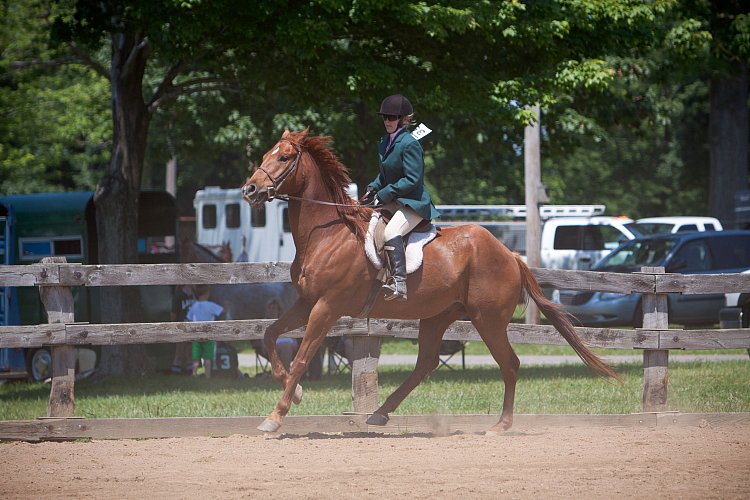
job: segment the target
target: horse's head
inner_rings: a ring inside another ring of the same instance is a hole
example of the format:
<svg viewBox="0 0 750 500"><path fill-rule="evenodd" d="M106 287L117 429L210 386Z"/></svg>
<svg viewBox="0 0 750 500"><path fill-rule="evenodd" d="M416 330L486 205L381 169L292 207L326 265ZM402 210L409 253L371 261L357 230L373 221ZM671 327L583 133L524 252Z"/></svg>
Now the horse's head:
<svg viewBox="0 0 750 500"><path fill-rule="evenodd" d="M247 179L242 189L244 199L252 205L259 205L274 198L278 194L292 193L291 189L294 184L293 177L299 165L302 154L302 147L295 137L286 129L280 140L263 157L262 163L256 170L251 177ZM286 184L286 189L281 189Z"/></svg>

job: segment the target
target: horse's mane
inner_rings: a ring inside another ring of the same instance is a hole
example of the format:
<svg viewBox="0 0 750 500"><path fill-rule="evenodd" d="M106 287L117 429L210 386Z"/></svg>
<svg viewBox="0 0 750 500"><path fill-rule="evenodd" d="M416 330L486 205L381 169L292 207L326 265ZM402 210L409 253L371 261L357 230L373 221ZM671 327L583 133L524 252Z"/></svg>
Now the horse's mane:
<svg viewBox="0 0 750 500"><path fill-rule="evenodd" d="M313 158L321 174L321 179L333 202L342 206L338 206L337 210L340 216L360 240L364 240L371 211L358 205L347 193L347 189L351 181L348 168L342 163L331 148L332 138L328 136L308 136L309 129L298 132L291 132L288 139L298 145Z"/></svg>

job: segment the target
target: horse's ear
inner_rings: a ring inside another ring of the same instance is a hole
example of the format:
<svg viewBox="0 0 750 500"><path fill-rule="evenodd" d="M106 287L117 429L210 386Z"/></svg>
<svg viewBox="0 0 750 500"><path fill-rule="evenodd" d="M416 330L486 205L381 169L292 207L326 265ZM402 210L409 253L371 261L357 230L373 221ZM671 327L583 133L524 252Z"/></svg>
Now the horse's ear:
<svg viewBox="0 0 750 500"><path fill-rule="evenodd" d="M290 134L290 133L289 129L286 129L286 127L283 133L281 138L283 139L287 138Z"/></svg>

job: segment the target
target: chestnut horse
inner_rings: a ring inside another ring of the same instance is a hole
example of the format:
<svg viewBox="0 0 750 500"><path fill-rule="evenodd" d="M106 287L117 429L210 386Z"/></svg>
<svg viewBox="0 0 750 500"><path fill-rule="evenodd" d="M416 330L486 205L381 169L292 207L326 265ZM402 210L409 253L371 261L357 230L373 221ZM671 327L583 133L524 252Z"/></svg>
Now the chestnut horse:
<svg viewBox="0 0 750 500"><path fill-rule="evenodd" d="M363 309L377 272L364 253L364 237L372 209L359 206L345 193L350 179L346 168L329 148L330 138L310 136L305 132L284 132L280 140L263 157L263 161L242 188L244 199L257 206L277 196L289 199L288 213L297 253L291 267L291 279L299 294L297 302L266 330L264 339L272 365L273 377L284 386L283 394L273 411L257 429L268 432L277 431L293 400L297 404L303 395L298 383L313 355L322 344L330 328L342 316L357 316ZM520 362L508 340L507 329L517 304L527 293L585 363L600 376L619 379L618 375L582 343L566 313L545 298L533 275L520 256L511 252L485 229L475 225L442 228L438 237L424 248L423 266L408 276L409 301L386 301L380 295L368 315L374 318L419 319L418 356L415 368L408 377L367 420L368 424L385 425L389 415L424 378L438 366L442 336L450 324L459 319L468 316L500 367L504 384L503 408L500 419L487 433L496 434L512 426L515 390ZM304 338L288 373L275 352L275 342L279 335L306 325Z"/></svg>

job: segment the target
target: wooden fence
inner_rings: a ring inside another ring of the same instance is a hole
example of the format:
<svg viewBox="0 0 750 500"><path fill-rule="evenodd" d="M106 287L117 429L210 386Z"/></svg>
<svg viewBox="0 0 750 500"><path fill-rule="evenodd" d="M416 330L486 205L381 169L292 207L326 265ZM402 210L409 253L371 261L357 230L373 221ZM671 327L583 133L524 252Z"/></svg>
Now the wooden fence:
<svg viewBox="0 0 750 500"><path fill-rule="evenodd" d="M250 263L95 265L69 264L58 258L46 258L42 263L24 266L0 266L0 286L38 286L50 323L41 325L0 327L0 347L51 347L53 355L53 378L48 411L48 417L72 417L74 413L74 370L76 345L104 345L170 343L211 340L224 341L260 339L271 320L239 320L198 323L148 323L102 324L74 323L71 287L200 284L229 284L290 281L289 263ZM643 327L635 329L595 328L578 327L577 332L589 346L643 351L643 412L666 410L669 350L750 348L750 329L730 329L684 330L668 328L667 293L695 294L708 293L750 292L750 275L692 275L664 274L663 268L644 268L640 273L626 274L544 269L531 269L541 285L549 288L643 294ZM338 321L328 336L351 335L353 340L352 379L353 412L369 412L378 407L377 366L377 347L380 337L415 339L418 334L418 321L370 320L344 317ZM508 327L511 343L568 345L552 326L513 323ZM458 321L451 326L443 338L448 340L481 341L480 337L469 321ZM301 329L291 332L290 336L302 336Z"/></svg>

